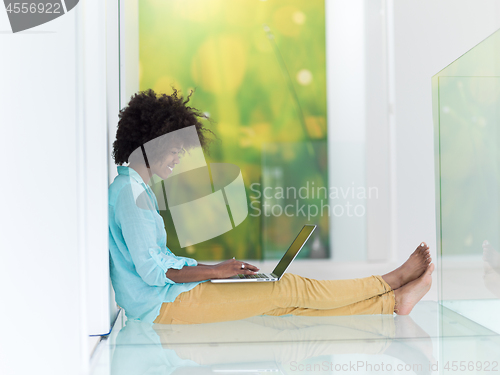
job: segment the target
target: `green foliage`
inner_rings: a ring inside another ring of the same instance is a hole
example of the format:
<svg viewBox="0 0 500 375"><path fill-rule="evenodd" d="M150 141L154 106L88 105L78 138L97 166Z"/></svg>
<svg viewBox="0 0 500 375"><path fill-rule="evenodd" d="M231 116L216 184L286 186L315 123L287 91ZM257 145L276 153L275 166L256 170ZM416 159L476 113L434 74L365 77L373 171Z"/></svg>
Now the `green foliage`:
<svg viewBox="0 0 500 375"><path fill-rule="evenodd" d="M309 153L299 158L308 142L326 140L326 82L325 47L325 13L323 0L282 0L266 1L244 0L188 0L176 1L140 0L139 10L140 90L151 88L158 92L171 93L171 85L181 90L184 95L195 89L190 105L210 115L213 130L222 141L213 146L207 162L226 162L236 164L241 168L248 195L253 194L249 189L253 183L261 183L263 166L262 149L271 145L296 144L295 151L287 147L288 152L271 161L287 170L287 183L297 186L307 180L327 185L326 151ZM266 235L263 228L262 216L250 216L235 229L209 241L183 249L176 248L174 227L167 211L164 215L168 237L168 245L176 254L203 259L226 259L234 256L241 259L260 259L267 257L263 247L278 247L284 250L307 219L283 217L267 223L265 230L271 233L286 227L279 238ZM321 218L320 229L323 246L328 248L328 219ZM271 34L266 34L263 24L269 27ZM281 237L286 238L286 246L282 244Z"/></svg>

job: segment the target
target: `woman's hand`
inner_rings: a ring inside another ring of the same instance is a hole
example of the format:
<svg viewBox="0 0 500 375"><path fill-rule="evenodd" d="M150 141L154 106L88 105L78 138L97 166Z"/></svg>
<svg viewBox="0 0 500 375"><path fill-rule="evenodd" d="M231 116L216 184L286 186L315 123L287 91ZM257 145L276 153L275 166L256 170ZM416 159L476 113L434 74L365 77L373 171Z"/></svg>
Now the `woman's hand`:
<svg viewBox="0 0 500 375"><path fill-rule="evenodd" d="M201 281L216 278L227 278L238 274L253 275L260 269L250 264L236 260L234 258L215 265L209 265L199 264L196 266L185 266L180 269L168 269L165 276L176 283L181 283ZM244 268L241 267L243 263Z"/></svg>
<svg viewBox="0 0 500 375"><path fill-rule="evenodd" d="M255 274L259 270L257 267L245 262L240 261L233 258L217 264L213 266L213 270L215 274L215 278L227 278L238 274L251 275ZM244 268L241 268L243 264Z"/></svg>

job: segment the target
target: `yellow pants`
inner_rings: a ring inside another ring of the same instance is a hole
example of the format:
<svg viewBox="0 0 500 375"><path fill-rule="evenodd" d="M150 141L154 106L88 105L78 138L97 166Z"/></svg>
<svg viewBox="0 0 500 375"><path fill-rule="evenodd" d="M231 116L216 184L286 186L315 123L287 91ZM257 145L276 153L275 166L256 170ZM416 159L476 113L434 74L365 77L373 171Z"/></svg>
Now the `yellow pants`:
<svg viewBox="0 0 500 375"><path fill-rule="evenodd" d="M168 324L186 324L209 323L243 319L258 315L270 315L277 316L289 314L307 316L333 316L371 314L393 314L395 302L394 293L388 284L379 276L372 276L364 278L343 280L314 280L287 273L278 282L216 284L208 282L202 283L191 290L180 294L174 302L163 304L159 314L153 323Z"/></svg>

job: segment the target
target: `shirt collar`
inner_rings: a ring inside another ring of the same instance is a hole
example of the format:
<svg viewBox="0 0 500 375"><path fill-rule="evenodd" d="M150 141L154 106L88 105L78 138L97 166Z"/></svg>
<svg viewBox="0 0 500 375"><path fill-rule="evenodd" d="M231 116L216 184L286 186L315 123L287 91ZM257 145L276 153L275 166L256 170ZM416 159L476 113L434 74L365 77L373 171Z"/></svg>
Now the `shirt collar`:
<svg viewBox="0 0 500 375"><path fill-rule="evenodd" d="M119 175L125 175L129 176L139 183L142 184L146 185L143 180L141 176L133 169L127 166L118 166L117 169Z"/></svg>

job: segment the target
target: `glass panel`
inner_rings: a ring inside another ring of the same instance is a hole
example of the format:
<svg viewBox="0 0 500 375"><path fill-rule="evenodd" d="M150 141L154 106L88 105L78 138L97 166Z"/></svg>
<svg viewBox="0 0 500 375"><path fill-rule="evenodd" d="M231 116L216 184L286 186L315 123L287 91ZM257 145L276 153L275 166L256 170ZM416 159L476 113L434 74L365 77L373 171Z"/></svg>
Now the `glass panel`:
<svg viewBox="0 0 500 375"><path fill-rule="evenodd" d="M349 262L369 260L367 239L368 233L368 211L370 202L378 201L379 195L379 190L377 186L368 186L366 176L366 142L358 140L334 140L329 142L330 166L329 164L330 198L331 213L330 220L332 251L331 258L336 261Z"/></svg>
<svg viewBox="0 0 500 375"><path fill-rule="evenodd" d="M438 257L440 276L440 301L446 307L500 334L500 322L497 318L500 314L500 238L499 234L500 216L499 193L500 162L499 158L500 130L500 31L498 31L433 77L434 120L435 128L438 241Z"/></svg>

